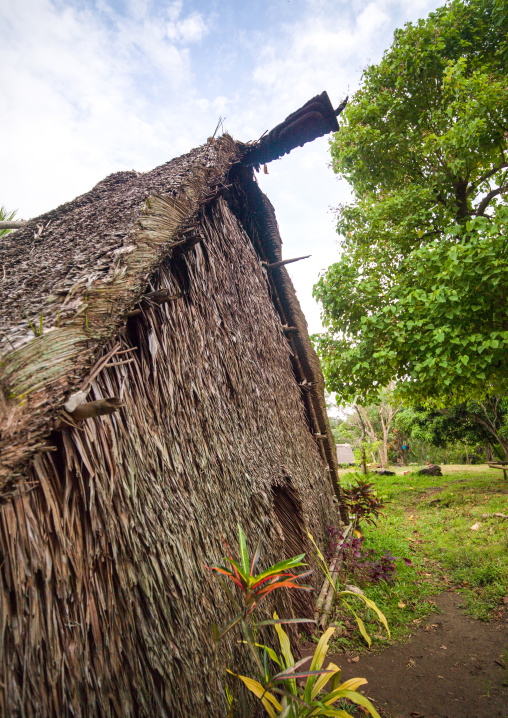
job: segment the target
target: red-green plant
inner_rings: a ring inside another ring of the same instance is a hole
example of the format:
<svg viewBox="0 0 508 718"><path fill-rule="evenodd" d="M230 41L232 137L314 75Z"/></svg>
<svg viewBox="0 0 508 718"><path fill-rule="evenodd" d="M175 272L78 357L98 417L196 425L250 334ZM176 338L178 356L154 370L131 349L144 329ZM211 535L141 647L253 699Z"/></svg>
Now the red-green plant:
<svg viewBox="0 0 508 718"><path fill-rule="evenodd" d="M327 553L328 559L334 562L339 572L342 565L358 578L375 584L385 581L392 586L396 577L396 562L401 559L407 565L412 565L411 559L395 556L388 551L381 555L373 549L364 547L365 537L353 534L346 547L342 548L344 535L343 530L330 525L328 529L330 537ZM346 562L341 561L346 553ZM347 573L343 580L347 583Z"/></svg>
<svg viewBox="0 0 508 718"><path fill-rule="evenodd" d="M314 587L294 583L295 580L305 578L311 574L313 570L308 570L301 573L294 573L293 569L304 566L305 553L277 563L257 574L256 571L261 553L261 539L259 539L252 561L250 561L247 549L246 539L242 528L238 524L240 555L240 561L235 560L232 551L226 543L230 556L222 559L231 566L214 565L206 568L212 572L219 580L226 594L238 612L230 623L220 632L214 624L214 636L217 641L236 625L240 623L245 633L248 628L246 619L268 594L278 589L289 588L307 591L312 591ZM234 597L222 576L229 578L242 594L241 602ZM314 622L309 619L279 619L278 623L295 623ZM256 623L257 626L274 624L273 619Z"/></svg>
<svg viewBox="0 0 508 718"><path fill-rule="evenodd" d="M221 632L213 625L216 642L236 625L240 625L255 662L257 670L257 680L228 671L260 699L270 718L302 718L306 716L335 716L350 718L350 714L333 706L338 699L346 698L367 708L374 718L380 718L371 703L363 696L354 690L367 681L363 679L351 679L340 685L340 669L331 663L325 671L322 667L330 637L335 629L329 629L320 640L308 671L301 668L308 658L295 663L292 655L289 638L280 625L284 623L314 623L313 619L279 619L275 612L273 619L254 622L253 611L268 594L280 588L286 588L310 591L312 587L295 583L295 580L304 578L312 574L311 570L295 574L294 569L304 566L305 553L277 563L260 573L256 573L261 551L261 540L257 545L252 561L249 560L245 535L239 525L240 560L236 561L228 545L229 557L222 559L231 566L214 565L206 568L218 579L237 612L235 618ZM274 625L278 634L282 654L278 657L274 650L256 642L253 634L258 626ZM234 596L223 577L229 578L241 594L240 601ZM318 696L331 677L332 690L323 696ZM229 716L234 708L234 697L228 690L226 694L230 707ZM269 658L282 670L273 675L268 663ZM301 691L298 686L297 679L307 678L305 690ZM281 703L273 694L281 695Z"/></svg>

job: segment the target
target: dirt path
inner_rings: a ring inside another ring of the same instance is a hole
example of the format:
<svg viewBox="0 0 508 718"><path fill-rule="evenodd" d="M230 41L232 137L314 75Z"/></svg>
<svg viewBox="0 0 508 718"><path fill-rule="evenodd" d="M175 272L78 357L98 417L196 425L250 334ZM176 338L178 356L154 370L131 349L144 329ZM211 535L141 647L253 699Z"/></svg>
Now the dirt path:
<svg viewBox="0 0 508 718"><path fill-rule="evenodd" d="M448 592L437 597L434 602L443 613L436 613L426 618L407 641L388 647L378 654L361 654L358 660L346 659L344 655L328 656L343 668L343 680L360 675L369 681L363 692L373 699L383 718L508 718L508 609L500 619L487 624L468 617L458 607L461 602L460 594Z"/></svg>

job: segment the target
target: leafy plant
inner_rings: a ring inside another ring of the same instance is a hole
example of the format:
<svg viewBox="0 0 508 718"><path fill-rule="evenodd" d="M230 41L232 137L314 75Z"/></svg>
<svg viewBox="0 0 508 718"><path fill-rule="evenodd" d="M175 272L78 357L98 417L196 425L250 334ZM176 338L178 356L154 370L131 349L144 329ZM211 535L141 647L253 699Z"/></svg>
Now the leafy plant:
<svg viewBox="0 0 508 718"><path fill-rule="evenodd" d="M382 509L386 507L378 498L374 484L365 477L361 475L355 475L354 480L354 484L344 489L344 496L349 512L356 517L355 525L357 525L362 521L375 525L379 517L383 516Z"/></svg>
<svg viewBox="0 0 508 718"><path fill-rule="evenodd" d="M401 559L407 566L412 564L410 559L395 556L388 550L381 555L373 549L368 549L363 546L366 537L353 535L348 545L347 560L347 570L362 580L377 583L384 581L392 585L396 576L396 562ZM339 546L343 538L343 531L332 526L328 529L330 536L330 541L327 553L329 560L336 560ZM347 575L344 580L347 581Z"/></svg>
<svg viewBox="0 0 508 718"><path fill-rule="evenodd" d="M338 590L337 586L338 582L338 578L332 577L327 563L325 559L314 540L311 534L307 533L315 548L317 554L314 558L320 567L325 577L331 585L335 595L335 598L339 600L355 618L361 634L370 648L372 641L366 630L363 620L358 615L345 598L350 596L364 603L366 607L372 609L386 630L390 638L390 632L386 618L373 601L363 594L356 593L348 590Z"/></svg>
<svg viewBox="0 0 508 718"><path fill-rule="evenodd" d="M294 583L295 580L307 577L311 574L312 569L299 574L294 573L292 569L307 565L303 561L305 553L277 563L260 573L255 574L261 553L261 539L259 539L252 561L249 558L245 535L242 529L238 524L240 555L240 560L236 561L229 547L226 543L230 556L222 559L232 567L216 565L207 568L217 577L231 602L238 612L230 624L220 631L213 625L215 641L217 641L236 625L240 623L252 650L253 644L253 639L246 619L267 595L280 588L290 588L307 591L312 591L313 587ZM242 603L238 602L221 576L229 578L242 593ZM278 622L293 623L314 622L309 619L283 619ZM273 624L272 620L257 622L257 626Z"/></svg>
<svg viewBox="0 0 508 718"><path fill-rule="evenodd" d="M260 699L270 718L302 718L318 716L336 716L340 718L352 718L345 709L333 708L336 702L345 698L352 702L362 706L375 718L381 718L369 699L357 692L357 688L368 682L362 678L353 678L340 684L341 668L330 662L325 670L322 669L328 648L328 643L336 628L331 627L323 635L318 643L313 657L307 657L295 663L289 638L281 626L275 623L281 650L279 655L272 649L266 646L257 644L263 653L263 670L260 681L243 676L237 676L253 694ZM268 658L280 669L274 676L270 670ZM300 687L296 679L306 678L305 687ZM302 666L311 659L309 670L302 670ZM330 681L328 692L324 691ZM273 617L277 622L277 613Z"/></svg>

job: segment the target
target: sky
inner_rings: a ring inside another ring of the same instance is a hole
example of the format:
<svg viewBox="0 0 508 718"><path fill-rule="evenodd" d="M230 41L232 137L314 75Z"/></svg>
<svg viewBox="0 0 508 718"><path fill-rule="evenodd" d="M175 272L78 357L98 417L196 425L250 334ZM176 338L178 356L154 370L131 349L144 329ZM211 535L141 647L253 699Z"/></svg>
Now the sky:
<svg viewBox="0 0 508 718"><path fill-rule="evenodd" d="M2 169L0 173L0 204L28 220L84 193L109 174L122 170L146 171L201 144L213 134L221 117L223 129L242 142L257 139L312 97L326 89L334 106L360 86L362 73L369 64L378 62L392 41L394 29L426 15L444 2L431 0L0 0L0 134L2 141ZM335 176L329 166L329 138L321 138L268 165L268 175L260 173L257 180L274 205L282 236L284 259L309 254L312 258L288 266L311 332L321 331L320 310L312 296L312 288L322 272L339 257L334 208L350 199L349 185Z"/></svg>

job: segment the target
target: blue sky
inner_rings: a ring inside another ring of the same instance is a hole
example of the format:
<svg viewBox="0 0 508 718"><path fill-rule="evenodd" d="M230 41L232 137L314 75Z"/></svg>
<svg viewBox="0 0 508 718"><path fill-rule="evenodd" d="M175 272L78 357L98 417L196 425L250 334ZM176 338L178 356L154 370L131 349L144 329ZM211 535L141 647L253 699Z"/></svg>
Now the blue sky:
<svg viewBox="0 0 508 718"><path fill-rule="evenodd" d="M29 219L81 194L109 174L122 169L148 170L204 142L214 131L220 116L225 118L223 127L239 140L252 140L273 127L313 96L327 89L334 106L358 87L364 66L379 60L391 43L394 29L422 17L443 3L432 0L255 0L158 0L0 0L1 53L0 58L0 130L2 138L2 171L0 175L0 203ZM328 138L323 138L268 166L269 175L260 175L258 180L276 208L286 258L312 253L312 258L289 267L311 331L319 331L319 309L310 295L320 272L338 258L333 208L350 196L347 184L337 180L329 168Z"/></svg>

